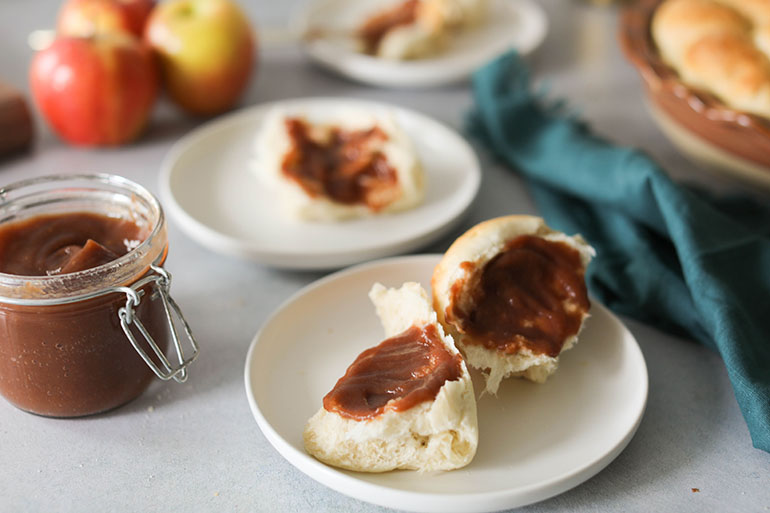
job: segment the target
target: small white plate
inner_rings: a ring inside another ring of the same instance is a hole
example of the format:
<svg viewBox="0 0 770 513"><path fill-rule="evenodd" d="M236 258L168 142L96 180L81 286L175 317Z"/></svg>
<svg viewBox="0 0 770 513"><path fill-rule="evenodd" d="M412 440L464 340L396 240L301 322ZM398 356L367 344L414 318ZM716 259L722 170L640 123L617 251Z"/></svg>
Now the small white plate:
<svg viewBox="0 0 770 513"><path fill-rule="evenodd" d="M590 317L576 347L562 355L559 371L543 386L520 380L504 380L497 397L486 395L478 400L479 448L474 460L465 468L449 472L421 474L405 470L376 474L345 471L322 464L304 452L302 434L306 420L321 406L322 399L361 351L380 342L385 336L366 293L376 280L394 288L405 281L417 281L427 288L439 255L421 255L387 259L362 265L333 274L302 289L279 308L256 335L248 353L245 366L245 387L252 411L265 437L290 463L320 483L351 497L388 507L421 512L479 512L513 508L551 497L586 481L612 461L630 441L640 423L647 399L648 379L644 358L633 336L615 316L594 301ZM474 376L477 398L482 383Z"/></svg>
<svg viewBox="0 0 770 513"><path fill-rule="evenodd" d="M434 57L410 61L392 61L363 54L357 51L354 38L349 35L369 15L388 3L381 0L315 0L306 5L297 17L295 31L300 34L311 33L320 30L331 35L307 41L305 45L307 53L319 63L349 78L377 86L396 87L431 87L454 82L467 78L474 71L493 58L510 49L515 49L522 55L528 54L540 45L545 37L548 25L547 18L542 8L531 0L490 0L488 17L484 24L459 34L453 38L445 52Z"/></svg>
<svg viewBox="0 0 770 513"><path fill-rule="evenodd" d="M453 130L426 116L403 108L363 100L317 98L292 100L260 105L217 119L197 129L176 143L163 162L161 176L161 195L169 212L189 236L212 250L253 260L276 267L300 269L327 269L414 250L447 233L466 211L478 192L481 174L478 159L469 144ZM401 127L413 141L426 174L426 192L424 202L413 209L398 213L335 223L302 222L285 217L274 193L260 182L250 167L254 156L254 141L267 112L275 106L306 112L311 116L350 106L392 112Z"/></svg>

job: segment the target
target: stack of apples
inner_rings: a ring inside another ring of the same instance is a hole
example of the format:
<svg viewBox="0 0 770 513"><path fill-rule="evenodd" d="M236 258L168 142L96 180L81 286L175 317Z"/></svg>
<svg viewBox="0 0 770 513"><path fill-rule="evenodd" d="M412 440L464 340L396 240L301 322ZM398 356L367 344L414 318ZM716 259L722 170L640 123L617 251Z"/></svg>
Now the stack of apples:
<svg viewBox="0 0 770 513"><path fill-rule="evenodd" d="M131 141L143 133L162 83L171 99L185 111L200 116L215 115L233 107L246 86L255 65L255 38L248 19L232 0L167 0L156 5L155 0L66 0L59 13L56 38L50 46L35 55L30 68L30 84L33 96L44 117L61 138L73 144L91 146L115 146Z"/></svg>

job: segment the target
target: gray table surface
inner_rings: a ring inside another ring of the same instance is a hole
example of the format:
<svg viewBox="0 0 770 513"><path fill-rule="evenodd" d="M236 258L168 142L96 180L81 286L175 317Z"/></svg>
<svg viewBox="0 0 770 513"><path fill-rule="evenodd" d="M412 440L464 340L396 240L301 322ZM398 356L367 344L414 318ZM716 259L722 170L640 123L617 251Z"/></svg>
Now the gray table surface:
<svg viewBox="0 0 770 513"><path fill-rule="evenodd" d="M324 273L279 271L216 254L191 241L171 219L169 223L170 255L166 266L174 275L173 294L190 320L203 349L186 385L156 382L141 398L111 413L77 420L48 419L26 414L0 399L0 511L385 511L328 489L295 469L272 448L260 431L248 408L242 374L247 348L262 323L283 300ZM770 455L753 448L719 355L688 340L671 337L633 320L624 319L640 344L648 365L650 388L647 410L634 439L616 460L589 481L563 494L521 509L525 511L770 511ZM614 9L591 7L574 0L541 0L551 21L547 41L531 59L536 76L548 84L552 95L563 97L598 130L618 142L640 146L659 159L676 178L698 181L721 191L737 186L720 177L704 174L678 154L653 124L644 109L639 79L621 55L615 40L617 13ZM172 143L197 125L161 100L147 135L134 145L116 149L76 149L61 143L38 118L38 141L32 153L0 163L0 183L52 173L109 172L124 175L158 192L158 167ZM421 111L459 129L471 101L467 83L425 91L397 91L365 87L337 77L309 63L295 47L272 48L262 50L258 72L242 102L246 105L292 97L327 95L378 99ZM25 44L30 30L53 26L58 0L1 0L0 5L0 77L28 93L27 72L32 53ZM422 251L442 252L460 231L483 219L510 213L536 212L522 181L481 153L484 174L480 197L459 231ZM242 1L251 18L262 27L286 24L293 2Z"/></svg>

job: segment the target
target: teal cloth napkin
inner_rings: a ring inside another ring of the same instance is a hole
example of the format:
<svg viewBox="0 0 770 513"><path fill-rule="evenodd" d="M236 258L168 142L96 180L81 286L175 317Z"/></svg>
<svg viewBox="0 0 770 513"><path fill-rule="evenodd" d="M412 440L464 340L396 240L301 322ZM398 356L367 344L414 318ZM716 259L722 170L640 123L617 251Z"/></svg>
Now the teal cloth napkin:
<svg viewBox="0 0 770 513"><path fill-rule="evenodd" d="M468 131L511 167L527 178L538 210L552 227L570 233L581 233L598 252L586 275L591 294L614 311L646 321L668 331L685 334L717 350L724 360L736 397L756 447L770 453L770 208L741 198L719 200L673 182L654 161L639 150L617 146L593 134L585 124L566 114L562 104L549 104L531 90L528 68L518 56L510 52L482 68L473 77L475 107L468 119Z"/></svg>

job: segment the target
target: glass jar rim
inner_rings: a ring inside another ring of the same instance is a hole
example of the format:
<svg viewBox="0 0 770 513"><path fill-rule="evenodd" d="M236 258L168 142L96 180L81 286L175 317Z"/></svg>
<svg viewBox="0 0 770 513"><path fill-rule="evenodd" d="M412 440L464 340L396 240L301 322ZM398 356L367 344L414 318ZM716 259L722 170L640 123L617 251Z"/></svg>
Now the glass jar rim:
<svg viewBox="0 0 770 513"><path fill-rule="evenodd" d="M7 213L3 211L14 202L47 192L77 190L73 183L89 184L93 188L89 190L118 191L130 196L131 201L137 198L144 203L151 214L151 230L144 240L134 248L114 260L92 268L65 274L38 276L17 275L0 272L0 287L13 290L18 287L19 293L9 295L0 290L0 303L7 303L23 305L46 305L68 303L82 300L101 295L100 290L117 284L112 283L99 287L99 278L106 279L120 275L119 271L149 254L161 231L165 229L165 215L157 198L146 188L133 181L118 175L101 173L97 174L56 174L21 180L0 188L0 225L7 221L8 214L13 215L13 211ZM53 297L35 297L35 292L49 290L59 284L69 285L70 288L76 288L72 284L78 281L88 283L84 290L57 294ZM50 188L15 197L13 195L42 185ZM166 255L165 242L160 254L160 260ZM158 263L155 258L145 266L149 268L150 263Z"/></svg>

